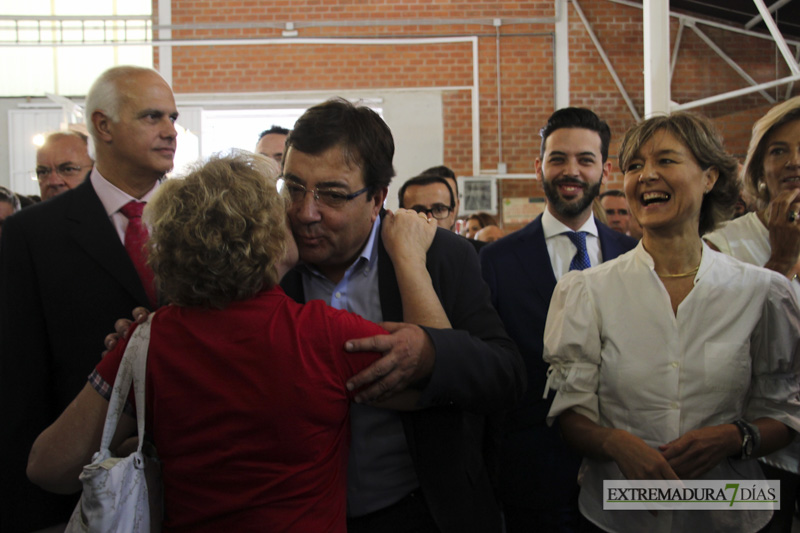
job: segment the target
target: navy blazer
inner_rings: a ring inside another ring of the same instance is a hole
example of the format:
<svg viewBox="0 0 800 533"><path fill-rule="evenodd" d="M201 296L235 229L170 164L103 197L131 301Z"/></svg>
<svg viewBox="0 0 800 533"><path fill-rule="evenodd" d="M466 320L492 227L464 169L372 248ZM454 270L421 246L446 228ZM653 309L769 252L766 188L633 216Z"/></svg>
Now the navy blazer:
<svg viewBox="0 0 800 533"><path fill-rule="evenodd" d="M518 352L489 301L488 287L480 278L478 260L474 248L463 238L440 228L427 255L427 266L436 292L452 325L452 330L425 329L433 341L436 358L433 374L424 389L420 404L427 409L401 414L406 437L419 482L433 517L442 532L501 532L500 515L492 481L496 450L487 429L487 413L511 407L521 398L525 388L523 364ZM392 263L379 236L378 247L378 281L383 319L389 321L402 321L402 304ZM298 301L304 302L301 274L296 270L287 274L281 284L287 293Z"/></svg>
<svg viewBox="0 0 800 533"><path fill-rule="evenodd" d="M0 530L4 532L27 531L67 521L78 496L59 496L41 490L26 479L25 470L31 445L40 432L55 420L86 384L87 377L100 360L104 339L118 318L128 316L135 306L149 306L145 291L117 233L88 178L77 187L45 202L27 208L5 220L0 247L0 404L6 406L3 429L0 433Z"/></svg>
<svg viewBox="0 0 800 533"><path fill-rule="evenodd" d="M509 413L507 429L512 431L533 425L543 425L551 402L542 399L548 365L542 359L544 329L549 306L556 282L546 244L540 216L523 228L483 248L480 253L482 274L491 289L492 303L499 314L511 338L517 343L526 365L528 381L528 390L522 403ZM634 248L638 241L611 229L596 220L603 261L608 261Z"/></svg>
<svg viewBox="0 0 800 533"><path fill-rule="evenodd" d="M578 486L576 482L581 458L565 446L556 427L548 427L545 420L553 397L543 398L547 368L542 358L545 323L550 302L556 283L546 245L540 216L526 227L487 246L481 252L482 275L491 288L492 301L512 338L517 342L526 365L528 388L522 402L508 413L500 446L499 491L503 504L509 506L509 520L536 523L546 530L579 531L579 515L577 507ZM609 261L637 245L635 240L612 230L597 222L602 258Z"/></svg>

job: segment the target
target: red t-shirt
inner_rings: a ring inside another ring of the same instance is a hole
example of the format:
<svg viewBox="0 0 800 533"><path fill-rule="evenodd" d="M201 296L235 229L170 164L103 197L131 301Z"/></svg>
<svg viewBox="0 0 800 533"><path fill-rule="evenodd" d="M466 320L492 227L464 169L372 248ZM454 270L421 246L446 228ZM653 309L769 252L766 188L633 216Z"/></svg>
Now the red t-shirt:
<svg viewBox="0 0 800 533"><path fill-rule="evenodd" d="M380 357L375 353L346 354L344 341L385 333L382 328L352 313L336 310L317 300L300 306L276 287L249 300L231 304L225 311L169 306L160 309L153 318L146 376L147 426L163 463L166 517L163 531L247 531L346 532L346 465L349 443L349 403L353 395L346 390L345 381ZM125 347L123 342L97 365L97 374L112 385Z"/></svg>

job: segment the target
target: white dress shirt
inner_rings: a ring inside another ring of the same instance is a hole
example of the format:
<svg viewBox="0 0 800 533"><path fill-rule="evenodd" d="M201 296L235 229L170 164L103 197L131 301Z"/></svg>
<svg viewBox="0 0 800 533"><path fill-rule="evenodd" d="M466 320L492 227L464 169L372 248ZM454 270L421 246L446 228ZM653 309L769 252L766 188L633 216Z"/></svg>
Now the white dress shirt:
<svg viewBox="0 0 800 533"><path fill-rule="evenodd" d="M124 245L124 238L128 223L128 219L121 213L121 208L131 201L147 202L154 194L162 180L157 180L152 188L140 199L135 198L115 186L99 173L96 167L93 167L90 176L90 180L94 189L105 209L121 241Z"/></svg>
<svg viewBox="0 0 800 533"><path fill-rule="evenodd" d="M602 426L627 430L653 447L670 442L691 430L746 419L770 417L800 431L800 383L800 309L787 279L779 274L740 262L703 245L702 259L691 291L673 314L668 293L655 272L653 261L641 243L631 252L586 271L568 273L555 287L544 334L544 359L551 364L548 386L557 391L548 422L569 408ZM683 532L688 531L756 531L768 522L772 511L660 511L656 518L646 511L602 511L602 481L624 479L615 462L585 459L581 468L580 511L593 522L611 531ZM727 459L704 474L703 479L764 479L757 462Z"/></svg>
<svg viewBox="0 0 800 533"><path fill-rule="evenodd" d="M543 231L551 264L556 280L560 279L564 274L568 272L570 263L577 251L576 247L564 233L573 231L553 216L547 208L543 211L542 222ZM586 244L588 256L592 266L602 263L602 258L597 228L593 214L578 230L586 233Z"/></svg>

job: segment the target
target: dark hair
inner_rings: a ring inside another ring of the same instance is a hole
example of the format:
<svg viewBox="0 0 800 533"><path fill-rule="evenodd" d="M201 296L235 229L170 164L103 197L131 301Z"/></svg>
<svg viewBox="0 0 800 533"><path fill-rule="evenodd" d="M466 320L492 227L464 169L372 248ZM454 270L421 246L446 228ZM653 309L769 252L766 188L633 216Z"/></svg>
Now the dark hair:
<svg viewBox="0 0 800 533"><path fill-rule="evenodd" d="M551 134L558 129L567 128L579 128L594 131L599 135L601 142L601 149L602 161L605 163L608 158L608 153L611 135L610 129L607 123L601 120L595 113L588 109L582 108L568 107L556 111L549 117L545 126L540 130L541 142L540 157L544 157L546 139Z"/></svg>
<svg viewBox="0 0 800 533"><path fill-rule="evenodd" d="M608 196L625 198L625 194L622 190L614 189L610 189L600 194L598 198L601 199Z"/></svg>
<svg viewBox="0 0 800 533"><path fill-rule="evenodd" d="M469 215L466 220L468 221L473 219L477 219L482 228L492 225L497 225L495 218L491 215L487 213L483 212L480 212Z"/></svg>
<svg viewBox="0 0 800 533"><path fill-rule="evenodd" d="M433 175L440 176L444 178L448 178L455 179L456 176L453 170L448 167L443 165L431 167L423 171L420 175Z"/></svg>
<svg viewBox="0 0 800 533"><path fill-rule="evenodd" d="M5 202L11 205L14 213L15 212L19 211L21 208L19 197L13 192L6 187L0 186L0 201Z"/></svg>
<svg viewBox="0 0 800 533"><path fill-rule="evenodd" d="M457 196L458 194L458 183L454 171L448 167L443 165L431 167L423 171L420 175L433 175L442 177L452 179L455 186L454 195ZM449 182L447 182L449 187Z"/></svg>
<svg viewBox="0 0 800 533"><path fill-rule="evenodd" d="M365 185L370 188L369 197L373 196L377 190L388 187L395 173L392 163L395 148L391 130L376 112L365 106L357 106L341 98L334 98L309 108L297 121L287 140L286 146L311 155L317 155L336 146L342 146L346 163L362 168Z"/></svg>
<svg viewBox="0 0 800 533"><path fill-rule="evenodd" d="M265 135L271 134L288 135L290 132L290 130L277 125L272 125L270 129L261 132L258 138L259 142Z"/></svg>
<svg viewBox="0 0 800 533"><path fill-rule="evenodd" d="M398 193L398 199L400 208L405 207L403 199L406 189L410 186L422 186L436 183L440 183L444 185L449 193L450 197L450 203L448 207L452 210L455 206L455 199L453 191L447 181L442 177L438 175L424 173L420 175L409 179L402 185Z"/></svg>
<svg viewBox="0 0 800 533"><path fill-rule="evenodd" d="M724 150L722 139L709 120L701 116L685 112L676 112L671 114L652 117L630 128L625 134L619 150L619 166L623 173L644 144L658 131L667 131L690 150L701 169L706 170L714 166L718 172L718 177L713 187L704 197L700 208L699 231L700 236L713 230L718 224L731 219L735 205L739 198L740 190L740 182L737 175L738 161Z"/></svg>

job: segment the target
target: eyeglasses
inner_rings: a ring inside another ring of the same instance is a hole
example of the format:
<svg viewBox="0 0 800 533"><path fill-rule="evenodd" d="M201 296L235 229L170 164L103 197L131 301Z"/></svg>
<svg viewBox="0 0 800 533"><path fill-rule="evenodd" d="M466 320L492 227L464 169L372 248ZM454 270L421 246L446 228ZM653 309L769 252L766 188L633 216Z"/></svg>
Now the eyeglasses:
<svg viewBox="0 0 800 533"><path fill-rule="evenodd" d="M329 207L336 208L341 207L349 201L368 191L371 187L366 187L352 193L346 193L340 190L328 188L317 188L310 190L298 183L290 181L285 181L284 185L288 193L291 203L298 203L304 200L306 193L311 192L315 201L317 201Z"/></svg>
<svg viewBox="0 0 800 533"><path fill-rule="evenodd" d="M607 215L611 216L616 215L623 216L627 216L629 213L627 209L606 209L605 211Z"/></svg>
<svg viewBox="0 0 800 533"><path fill-rule="evenodd" d="M47 179L52 171L64 178L70 178L78 176L83 168L83 167L75 165L71 163L64 163L54 168L42 166L36 167L35 171L38 181L43 181Z"/></svg>
<svg viewBox="0 0 800 533"><path fill-rule="evenodd" d="M448 206L438 203L429 208L421 205L416 205L410 208L412 210L418 213L424 213L431 216L436 219L439 220L447 218L455 206Z"/></svg>

